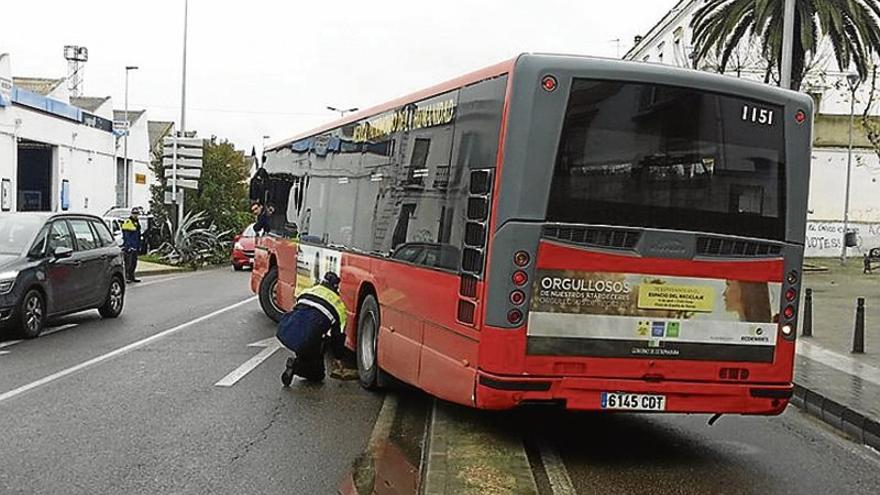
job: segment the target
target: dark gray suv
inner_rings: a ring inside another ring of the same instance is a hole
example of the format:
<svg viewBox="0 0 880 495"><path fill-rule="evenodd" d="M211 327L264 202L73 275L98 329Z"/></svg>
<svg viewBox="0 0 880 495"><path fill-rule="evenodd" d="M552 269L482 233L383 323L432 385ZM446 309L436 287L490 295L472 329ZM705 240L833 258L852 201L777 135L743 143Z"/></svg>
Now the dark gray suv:
<svg viewBox="0 0 880 495"><path fill-rule="evenodd" d="M17 331L24 338L34 338L40 334L49 318L90 309L98 309L103 317L114 318L122 314L125 292L123 262L121 251L103 220L95 216L79 214L26 213L0 213L0 325Z"/></svg>

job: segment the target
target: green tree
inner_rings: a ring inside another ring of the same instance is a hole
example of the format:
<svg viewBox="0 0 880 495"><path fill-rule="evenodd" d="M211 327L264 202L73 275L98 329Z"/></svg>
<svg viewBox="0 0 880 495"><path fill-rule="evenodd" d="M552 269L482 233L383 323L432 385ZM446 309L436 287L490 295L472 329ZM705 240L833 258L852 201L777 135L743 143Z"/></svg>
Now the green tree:
<svg viewBox="0 0 880 495"><path fill-rule="evenodd" d="M792 89L799 90L807 69L807 56L816 53L823 35L829 38L839 68L844 72L853 64L863 80L867 78L873 64L874 55L880 54L880 29L878 25L880 10L877 0L796 0L792 65ZM784 0L709 0L695 12L691 23L695 48L695 65L713 55L719 60L718 69L723 72L736 47L742 42L759 41L763 56L769 62L766 80L772 67L781 72L781 62Z"/></svg>
<svg viewBox="0 0 880 495"><path fill-rule="evenodd" d="M208 222L217 226L220 231L231 231L237 235L251 220L248 210L248 193L249 165L244 153L235 149L232 143L225 140L218 142L213 139L207 142L204 151L203 167L199 190L195 195L187 195L186 211L202 211L206 212Z"/></svg>
<svg viewBox="0 0 880 495"><path fill-rule="evenodd" d="M205 219L203 223L216 226L219 231L231 231L234 235L241 231L250 221L248 193L249 165L244 153L235 150L234 145L225 140L219 142L214 138L206 141L203 158L203 168L198 191L185 190L185 213L205 211ZM176 212L173 206L164 204L164 192L170 190L168 182L164 175L161 150L154 154L151 167L159 181L151 190L151 212L154 216L158 225L167 225L168 220L176 226ZM169 241L172 233L163 228L162 241Z"/></svg>

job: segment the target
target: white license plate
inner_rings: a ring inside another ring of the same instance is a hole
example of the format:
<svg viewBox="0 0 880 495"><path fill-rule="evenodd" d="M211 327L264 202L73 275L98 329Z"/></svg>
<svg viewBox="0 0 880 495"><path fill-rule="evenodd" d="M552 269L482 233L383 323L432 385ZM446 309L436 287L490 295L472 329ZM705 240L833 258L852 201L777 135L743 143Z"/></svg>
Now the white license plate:
<svg viewBox="0 0 880 495"><path fill-rule="evenodd" d="M629 393L601 392L601 409L629 410L652 411L664 411L666 408L666 397L662 395L634 394Z"/></svg>

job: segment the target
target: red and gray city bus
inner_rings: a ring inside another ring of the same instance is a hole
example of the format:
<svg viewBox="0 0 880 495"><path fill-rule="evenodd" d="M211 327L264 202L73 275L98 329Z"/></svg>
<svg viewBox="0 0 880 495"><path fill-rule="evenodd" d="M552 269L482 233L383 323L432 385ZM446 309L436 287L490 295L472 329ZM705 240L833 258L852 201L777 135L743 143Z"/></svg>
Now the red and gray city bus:
<svg viewBox="0 0 880 495"><path fill-rule="evenodd" d="M333 269L341 275L341 294L350 314L345 344L356 353L361 385L376 388L390 375L445 400L478 408L499 409L546 402L573 409L762 414L780 414L791 396L810 159L812 102L805 95L730 77L648 64L572 56L527 54L359 113L272 146L252 183L252 196L274 206L273 234L259 238L251 284L268 316L276 318L294 305L295 293Z"/></svg>

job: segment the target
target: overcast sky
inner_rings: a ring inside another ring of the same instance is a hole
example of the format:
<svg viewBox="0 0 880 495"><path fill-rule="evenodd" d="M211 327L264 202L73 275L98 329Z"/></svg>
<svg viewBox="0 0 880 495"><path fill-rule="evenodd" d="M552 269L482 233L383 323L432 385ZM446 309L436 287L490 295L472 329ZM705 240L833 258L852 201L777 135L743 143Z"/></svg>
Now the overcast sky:
<svg viewBox="0 0 880 495"><path fill-rule="evenodd" d="M240 149L260 148L263 134L276 141L334 119L327 106L365 108L528 51L586 54L615 57L631 47L633 36L649 30L678 0L463 0L433 2L390 0L349 1L189 0L187 127L205 137L215 135L232 140ZM25 2L3 2L0 52L11 52L14 76L64 77L67 69L61 50L66 43L87 46L90 58L85 71L85 95L114 97L116 108L123 108L124 65L138 65L141 69L131 74L129 94L130 108L147 108L150 120L179 120L183 15L184 0L46 0Z"/></svg>

